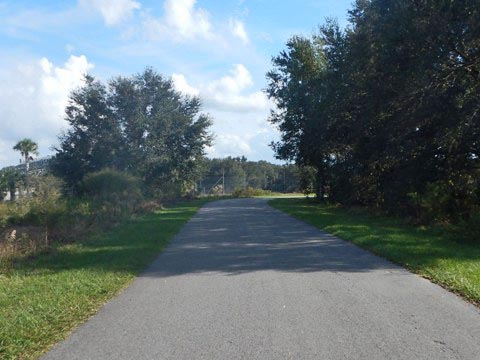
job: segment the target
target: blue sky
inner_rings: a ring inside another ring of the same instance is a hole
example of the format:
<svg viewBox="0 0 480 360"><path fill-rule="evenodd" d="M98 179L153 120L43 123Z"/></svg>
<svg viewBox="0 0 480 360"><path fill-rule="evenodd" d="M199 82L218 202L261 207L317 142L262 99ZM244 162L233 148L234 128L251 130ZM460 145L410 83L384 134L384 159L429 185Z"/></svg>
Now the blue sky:
<svg viewBox="0 0 480 360"><path fill-rule="evenodd" d="M336 17L341 25L345 25L351 0L331 0L278 1L270 0L151 0L5 1L0 1L0 120L2 125L0 135L0 166L17 163L20 157L10 149L17 140L28 136L39 143L41 156L52 154L51 147L57 144L57 135L68 126L63 119L63 112L70 90L82 85L82 75L87 72L103 80L119 75L130 75L151 66L167 77L171 77L178 90L201 96L205 111L212 115L214 122L215 144L206 151L212 157L246 155L249 159L274 161L274 155L268 145L273 140L278 139L278 132L266 121L271 105L262 90L266 87L265 73L271 68L270 59L282 50L287 39L293 35L310 35L328 17Z"/></svg>

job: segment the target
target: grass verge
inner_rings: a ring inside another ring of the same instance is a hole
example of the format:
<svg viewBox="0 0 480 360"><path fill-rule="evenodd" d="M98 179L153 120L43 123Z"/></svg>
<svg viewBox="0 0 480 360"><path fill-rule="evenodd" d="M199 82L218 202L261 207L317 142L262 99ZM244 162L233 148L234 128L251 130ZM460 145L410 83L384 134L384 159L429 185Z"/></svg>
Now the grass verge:
<svg viewBox="0 0 480 360"><path fill-rule="evenodd" d="M451 236L440 229L417 227L406 224L399 220L369 214L363 211L348 210L329 205L320 204L307 199L276 199L268 201L270 205L299 219L388 259L455 292L480 306L480 245L463 244L453 240Z"/></svg>
<svg viewBox="0 0 480 360"><path fill-rule="evenodd" d="M169 241L200 207L209 200L205 199L176 205L171 208L137 218L117 227L113 231L79 243L59 245L48 253L42 254L32 259L24 259L16 262L13 269L7 273L0 274L0 359L30 359L38 357L54 344L63 339L78 325L95 313L102 305L128 285L131 281L147 264L153 260Z"/></svg>

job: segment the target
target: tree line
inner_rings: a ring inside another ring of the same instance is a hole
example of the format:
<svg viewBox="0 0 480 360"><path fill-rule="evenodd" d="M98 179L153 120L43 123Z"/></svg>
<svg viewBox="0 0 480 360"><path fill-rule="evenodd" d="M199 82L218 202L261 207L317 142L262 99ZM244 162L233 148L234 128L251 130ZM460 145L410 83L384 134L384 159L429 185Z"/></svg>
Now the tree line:
<svg viewBox="0 0 480 360"><path fill-rule="evenodd" d="M315 190L318 197L345 204L367 206L391 213L407 215L421 221L469 221L480 216L480 10L478 1L388 0L357 0L349 12L349 25L343 30L335 20L327 20L312 37L293 36L286 44L286 49L272 59L273 67L267 75L268 82L267 94L277 105L269 120L281 130L281 141L272 144L278 158L295 161L299 166L312 166L316 173Z"/></svg>
<svg viewBox="0 0 480 360"><path fill-rule="evenodd" d="M200 193L212 194L213 193L224 193L231 194L236 190L240 190L248 188L266 190L274 192L280 192L291 193L301 191L300 185L303 172L294 164L283 165L273 164L266 161L249 161L245 156L240 157L228 157L221 159L218 158L212 159L205 158L203 162L200 180L198 181L197 188Z"/></svg>
<svg viewBox="0 0 480 360"><path fill-rule="evenodd" d="M175 90L171 81L148 67L144 72L128 77L116 77L104 83L91 76L86 76L84 85L71 93L65 112L68 130L60 135L60 145L55 149L56 153L49 161L48 172L62 180L64 195L73 198L90 197L103 198L124 193L137 193L139 188L146 197L162 200L174 199L189 194L230 194L237 190L249 188L280 192L300 192L299 181L312 183L296 165L277 165L262 161L248 161L245 157L218 159L205 158L204 148L212 143L212 134L208 131L212 120L202 112L200 98L187 96ZM20 186L26 189L27 197L31 187L35 188L35 179L29 179L29 165L32 155L38 155L38 145L30 139L24 139L15 146L24 159L21 173L13 167L0 172L0 189L2 194L9 191L11 200L15 200L15 192Z"/></svg>

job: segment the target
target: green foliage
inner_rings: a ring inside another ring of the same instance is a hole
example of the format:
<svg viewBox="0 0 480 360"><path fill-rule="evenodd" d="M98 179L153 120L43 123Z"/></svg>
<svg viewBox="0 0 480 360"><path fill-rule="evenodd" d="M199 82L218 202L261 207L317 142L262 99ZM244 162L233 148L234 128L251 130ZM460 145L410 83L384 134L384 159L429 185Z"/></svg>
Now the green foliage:
<svg viewBox="0 0 480 360"><path fill-rule="evenodd" d="M85 86L71 94L70 103L66 110L66 119L70 125L69 129L61 138L61 144L52 162L52 171L64 180L68 191L74 194L80 194L82 182L87 174L109 168L127 172L142 179L149 194L165 199L169 199L183 193L194 184L198 177L200 161L204 154L204 147L210 144L211 137L208 131L211 121L207 115L200 113L201 104L198 98L185 96L175 90L171 81L166 79L151 69L146 69L144 72L130 77L119 77L111 80L107 86L87 75Z"/></svg>
<svg viewBox="0 0 480 360"><path fill-rule="evenodd" d="M316 184L317 176L317 172L315 168L311 166L302 166L304 167L300 167L300 188L305 195L311 194L315 194L315 192L317 189L317 182Z"/></svg>
<svg viewBox="0 0 480 360"><path fill-rule="evenodd" d="M468 221L480 204L480 184L479 180L480 154L480 44L480 9L476 1L446 2L389 0L356 1L350 13L350 26L343 31L334 21L327 21L312 38L294 37L287 42L287 49L273 59L273 69L267 75L269 82L267 93L278 106L269 119L280 128L282 138L273 147L280 158L293 161L302 166L313 166L316 170L316 192L319 197L326 196L333 201L351 205L363 205L424 220L453 222Z"/></svg>
<svg viewBox="0 0 480 360"><path fill-rule="evenodd" d="M38 144L32 140L28 138L25 138L17 143L13 148L15 150L20 152L22 156L26 159L27 163L29 158L31 155L38 155Z"/></svg>
<svg viewBox="0 0 480 360"><path fill-rule="evenodd" d="M13 148L15 150L20 152L24 159L25 168L24 179L26 190L28 195L30 191L29 170L29 164L32 159L32 155L38 155L38 144L29 138L25 138L17 143Z"/></svg>
<svg viewBox="0 0 480 360"><path fill-rule="evenodd" d="M121 216L126 216L134 212L143 199L143 196L140 179L123 172L121 172L111 169L106 169L96 172L87 174L84 179L82 186L82 192L96 207L97 216L105 216L113 218Z"/></svg>
<svg viewBox="0 0 480 360"><path fill-rule="evenodd" d="M158 208L158 204L144 204L140 180L128 174L109 169L87 175L82 185L83 198L68 198L62 195L62 181L50 175L43 175L32 179L33 193L29 196L14 202L0 203L0 263L2 263L1 258L9 260L3 265L8 265L12 259L24 256L34 255L41 251L47 250L59 243L66 243L77 242L100 228L105 229L113 226L137 213L145 213ZM4 243L3 238L11 239Z"/></svg>
<svg viewBox="0 0 480 360"><path fill-rule="evenodd" d="M270 196L274 193L273 192L269 190L258 189L258 188L247 187L243 189L236 189L232 194L233 197L242 198L254 197L265 196Z"/></svg>
<svg viewBox="0 0 480 360"><path fill-rule="evenodd" d="M222 193L223 177L225 178L225 186L224 193L229 194L235 191L248 187L273 191L278 192L298 192L300 189L300 172L298 167L292 164L284 165L273 164L266 161L249 161L244 157L228 157L221 159L204 159L202 166L201 179L198 184L198 191L213 193L216 188L218 193Z"/></svg>
<svg viewBox="0 0 480 360"><path fill-rule="evenodd" d="M40 254L34 258L24 258L16 260L8 275L0 274L0 359L36 359L51 346L67 337L74 328L94 314L102 305L129 284L132 279L150 263L205 201L196 201L187 203L178 204L174 207L146 215L125 223L108 232L97 232L94 236L69 244L60 244L51 252Z"/></svg>
<svg viewBox="0 0 480 360"><path fill-rule="evenodd" d="M10 193L10 201L14 201L16 197L15 193L17 188L22 181L22 177L20 173L12 167L8 167L0 170L0 189L1 197L2 201L7 192Z"/></svg>

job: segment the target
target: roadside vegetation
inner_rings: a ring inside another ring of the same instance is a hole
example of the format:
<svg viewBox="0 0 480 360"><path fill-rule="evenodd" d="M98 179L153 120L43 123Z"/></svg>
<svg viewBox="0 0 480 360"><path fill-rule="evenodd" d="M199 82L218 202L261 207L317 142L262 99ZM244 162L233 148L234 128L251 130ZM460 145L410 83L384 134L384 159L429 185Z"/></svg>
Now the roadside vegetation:
<svg viewBox="0 0 480 360"><path fill-rule="evenodd" d="M399 264L459 294L480 306L480 249L477 244L466 243L455 230L436 227L415 226L402 220L373 214L363 209L348 209L333 205L322 204L315 200L303 199L276 199L268 201L270 205L310 224Z"/></svg>
<svg viewBox="0 0 480 360"><path fill-rule="evenodd" d="M29 257L63 244L82 240L101 228L110 228L136 215L157 209L163 204L194 195L195 184L199 177L205 147L211 143L209 128L211 121L208 115L201 112L200 98L187 96L175 90L171 81L148 67L144 72L128 77L115 77L106 84L87 74L83 86L72 92L65 113L68 130L59 136L60 143L47 168L40 174L31 174L30 163L38 152L38 145L32 139L23 139L13 147L20 152L23 161L22 166L6 168L0 172L0 192L2 199L8 194L10 202L0 203L0 269L6 271L18 257Z"/></svg>
<svg viewBox="0 0 480 360"><path fill-rule="evenodd" d="M58 245L33 257L17 258L9 271L0 275L0 359L27 359L36 358L54 344L67 336L71 330L92 315L108 300L124 288L148 263L152 261L182 226L207 200L197 200L177 204L127 221L107 232L97 232L82 240Z"/></svg>
<svg viewBox="0 0 480 360"><path fill-rule="evenodd" d="M178 230L205 202L236 191L235 196L255 196L272 193L269 188L295 189L299 172L295 165L284 166L248 161L244 158L206 159L204 149L213 140L209 130L211 121L208 115L201 113L200 99L176 92L171 81L150 69L129 77L117 77L105 84L88 75L83 86L72 93L64 116L70 127L60 137L60 146L44 168L33 168L39 147L32 139L22 139L15 146L22 158L22 164L0 170L0 359L36 358L53 344L66 337L71 330L90 316L105 302L117 293L156 256ZM195 200L200 193L199 182L212 188L207 197ZM223 182L219 183L220 170Z"/></svg>
<svg viewBox="0 0 480 360"><path fill-rule="evenodd" d="M30 166L38 151L38 145L31 139L23 139L13 148L21 153L22 165L0 170L0 200L9 199L0 203L0 359L35 358L95 312L102 304L118 292L156 256L170 239L207 199L178 203L195 197L195 184L199 179L205 147L211 143L210 118L201 112L200 98L187 96L175 90L171 81L150 68L141 73L128 77L116 77L106 84L86 75L84 86L72 92L65 113L68 130L60 136L60 144L46 169L32 171Z"/></svg>
<svg viewBox="0 0 480 360"><path fill-rule="evenodd" d="M349 25L343 29L333 20L327 20L312 37L294 36L287 42L285 50L273 58L273 69L267 74L268 82L267 93L277 107L269 119L281 131L281 140L273 145L279 159L294 161L299 167L311 167L316 175L314 190L319 199L350 206L360 206L400 216L421 224L453 224L465 229L464 235L480 243L480 26L480 8L477 1L355 1L349 13Z"/></svg>
<svg viewBox="0 0 480 360"><path fill-rule="evenodd" d="M249 161L245 156L240 157L228 157L221 159L217 158L211 159L205 158L203 162L201 175L197 188L200 193L215 194L229 194L248 189L255 189L279 193L284 193L301 192L301 181L305 176L301 168L293 164L284 164L286 165L273 164L266 161ZM313 181L314 177L304 181Z"/></svg>

